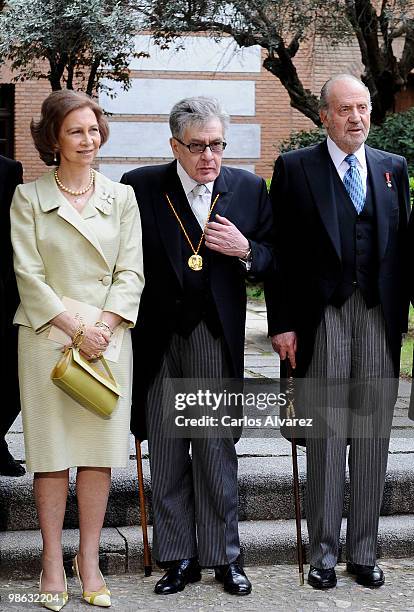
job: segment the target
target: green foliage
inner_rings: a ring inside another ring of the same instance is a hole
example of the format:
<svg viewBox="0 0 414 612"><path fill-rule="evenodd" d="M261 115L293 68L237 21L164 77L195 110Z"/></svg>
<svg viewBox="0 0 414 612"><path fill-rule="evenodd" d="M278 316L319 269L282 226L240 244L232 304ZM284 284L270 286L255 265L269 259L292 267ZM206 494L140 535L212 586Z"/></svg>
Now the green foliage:
<svg viewBox="0 0 414 612"><path fill-rule="evenodd" d="M366 143L372 147L402 155L407 159L410 176L414 176L414 108L404 112L393 114L388 116L382 126L371 126L370 133ZM325 133L323 129L315 129L308 131L293 132L290 137L279 144L279 148L282 153L293 149L297 149L319 143L325 138ZM414 185L410 185L413 190Z"/></svg>
<svg viewBox="0 0 414 612"><path fill-rule="evenodd" d="M279 147L280 153L284 153L289 151L298 149L317 144L321 142L325 139L326 135L325 130L321 128L317 128L307 131L296 131L292 132L290 137L284 140L279 143Z"/></svg>
<svg viewBox="0 0 414 612"><path fill-rule="evenodd" d="M388 116L382 126L375 126L371 128L367 143L371 146L384 150L402 155L407 159L410 176L414 176L414 108L404 112L393 114Z"/></svg>
<svg viewBox="0 0 414 612"><path fill-rule="evenodd" d="M403 340L401 356L401 376L406 377L411 377L413 360L414 330L414 311L413 306L410 306L408 332Z"/></svg>
<svg viewBox="0 0 414 612"><path fill-rule="evenodd" d="M264 294L263 283L261 283L246 281L246 293L248 298L254 300L260 301L264 300Z"/></svg>
<svg viewBox="0 0 414 612"><path fill-rule="evenodd" d="M128 66L130 58L137 55L134 46L134 37L137 29L138 13L133 7L133 0L29 0L8 0L3 11L0 15L0 59L11 61L11 69L16 73L15 80L40 79L49 79L53 90L60 89L65 86L70 89L77 85L91 94L99 85L103 78L121 82L126 89L129 84ZM48 61L48 68L44 68L43 60ZM101 84L101 88L112 89L107 85Z"/></svg>
<svg viewBox="0 0 414 612"><path fill-rule="evenodd" d="M413 348L414 342L412 336L408 336L404 338L402 346L400 364L400 376L404 378L411 378L412 371L413 353Z"/></svg>

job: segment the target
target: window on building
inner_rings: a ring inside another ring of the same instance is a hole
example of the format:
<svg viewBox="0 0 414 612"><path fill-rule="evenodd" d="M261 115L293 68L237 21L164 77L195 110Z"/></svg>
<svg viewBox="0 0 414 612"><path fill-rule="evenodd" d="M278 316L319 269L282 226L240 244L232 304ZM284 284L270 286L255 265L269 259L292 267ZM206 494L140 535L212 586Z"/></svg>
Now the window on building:
<svg viewBox="0 0 414 612"><path fill-rule="evenodd" d="M12 158L14 157L14 85L0 85L0 154Z"/></svg>

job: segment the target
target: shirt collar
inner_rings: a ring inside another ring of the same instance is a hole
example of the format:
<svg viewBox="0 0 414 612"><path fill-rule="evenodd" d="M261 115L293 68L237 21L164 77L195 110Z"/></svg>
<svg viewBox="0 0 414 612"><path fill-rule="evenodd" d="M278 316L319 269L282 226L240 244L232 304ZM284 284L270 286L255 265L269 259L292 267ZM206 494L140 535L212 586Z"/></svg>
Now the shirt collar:
<svg viewBox="0 0 414 612"><path fill-rule="evenodd" d="M348 154L340 149L332 139L328 135L327 140L327 145L329 153L334 164L337 170L342 163L345 159ZM366 162L365 147L364 142L353 154L355 155L361 168L366 169Z"/></svg>
<svg viewBox="0 0 414 612"><path fill-rule="evenodd" d="M177 161L177 173L179 177L183 187L185 193L187 197L198 183L188 175L178 160ZM205 184L210 194L213 192L214 181Z"/></svg>

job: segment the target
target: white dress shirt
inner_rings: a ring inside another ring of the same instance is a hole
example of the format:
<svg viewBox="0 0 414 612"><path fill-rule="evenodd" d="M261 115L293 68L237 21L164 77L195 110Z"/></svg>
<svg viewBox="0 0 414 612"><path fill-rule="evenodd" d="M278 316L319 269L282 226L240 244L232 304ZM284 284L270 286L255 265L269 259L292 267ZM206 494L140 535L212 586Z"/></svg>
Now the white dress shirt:
<svg viewBox="0 0 414 612"><path fill-rule="evenodd" d="M177 162L177 173L179 177L190 206L201 228L204 229L211 204L211 199L213 191L214 181L205 184L206 190L205 195L194 197L193 190L199 183L190 177L178 161Z"/></svg>
<svg viewBox="0 0 414 612"><path fill-rule="evenodd" d="M348 154L340 149L332 139L328 135L327 140L327 145L329 154L334 164L339 176L342 181L344 180L344 176L350 166L345 160L345 158ZM357 159L357 167L361 177L365 195L366 195L367 185L367 167L364 143L363 145L353 153Z"/></svg>

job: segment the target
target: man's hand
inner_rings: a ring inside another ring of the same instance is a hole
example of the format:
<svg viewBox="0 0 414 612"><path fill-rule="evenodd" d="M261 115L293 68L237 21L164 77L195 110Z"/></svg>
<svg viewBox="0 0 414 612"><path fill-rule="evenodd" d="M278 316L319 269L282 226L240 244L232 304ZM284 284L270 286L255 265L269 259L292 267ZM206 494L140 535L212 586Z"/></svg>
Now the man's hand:
<svg viewBox="0 0 414 612"><path fill-rule="evenodd" d="M297 337L295 332L286 332L284 333L275 335L271 337L272 346L274 351L278 353L281 360L289 359L291 367L294 369L296 366L295 354L297 349Z"/></svg>
<svg viewBox="0 0 414 612"><path fill-rule="evenodd" d="M225 255L237 257L243 257L249 249L249 242L237 228L235 225L226 218L217 214L215 217L216 220L208 223L205 232L205 244L210 249L221 253Z"/></svg>

